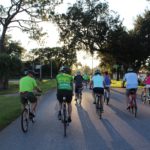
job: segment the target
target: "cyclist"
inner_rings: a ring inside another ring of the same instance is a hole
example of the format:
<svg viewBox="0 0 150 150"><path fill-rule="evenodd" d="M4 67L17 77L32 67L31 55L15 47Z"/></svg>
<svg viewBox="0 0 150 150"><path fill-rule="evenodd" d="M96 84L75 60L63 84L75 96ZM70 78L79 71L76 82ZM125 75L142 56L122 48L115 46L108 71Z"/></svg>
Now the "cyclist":
<svg viewBox="0 0 150 150"><path fill-rule="evenodd" d="M106 70L104 74L105 88L108 92L110 95L110 91L111 79L107 71Z"/></svg>
<svg viewBox="0 0 150 150"><path fill-rule="evenodd" d="M70 74L71 71L69 67L66 66L62 66L60 69L60 73L56 76L57 86L57 98L59 102L59 106L58 119L61 120L61 113L63 98L65 95L67 103L68 107L68 122L71 122L71 116L72 108L71 104L73 93L73 78Z"/></svg>
<svg viewBox="0 0 150 150"><path fill-rule="evenodd" d="M150 89L150 71L149 73L148 71L147 76L144 80L145 87L144 88L144 96L146 96L146 90L149 89ZM149 92L150 94L150 91Z"/></svg>
<svg viewBox="0 0 150 150"><path fill-rule="evenodd" d="M35 72L31 70L29 70L28 72L27 70L27 74L26 76L21 78L19 82L19 89L22 105L23 103L23 107L25 107L26 99L24 98L28 97L28 98L31 103L31 110L30 117L35 117L36 108L37 104L37 98L34 94L33 91L35 88L38 92L42 92L40 88L38 87L35 79L34 78Z"/></svg>
<svg viewBox="0 0 150 150"><path fill-rule="evenodd" d="M102 105L103 107L103 101L102 96L104 93L104 84L105 86L104 78L101 73L99 69L97 69L94 74L91 80L90 85L90 89L93 88L93 96L94 100L93 104L96 104L95 94L98 93L101 95L101 99ZM103 111L103 108L102 109Z"/></svg>
<svg viewBox="0 0 150 150"><path fill-rule="evenodd" d="M135 90L135 100L136 98L136 93L138 86L138 76L137 75L132 68L128 68L127 71L128 72L124 75L123 82L123 88L126 81L126 97L127 105L127 109L129 109L129 105L130 99L129 100L130 90L133 89Z"/></svg>
<svg viewBox="0 0 150 150"><path fill-rule="evenodd" d="M83 77L86 88L88 83L89 83L90 79L90 78L87 73L84 73Z"/></svg>
<svg viewBox="0 0 150 150"><path fill-rule="evenodd" d="M75 100L77 100L78 93L80 89L81 90L83 87L83 82L84 80L82 76L80 71L77 71L77 73L75 77L74 76L75 90ZM81 93L82 95L82 92Z"/></svg>

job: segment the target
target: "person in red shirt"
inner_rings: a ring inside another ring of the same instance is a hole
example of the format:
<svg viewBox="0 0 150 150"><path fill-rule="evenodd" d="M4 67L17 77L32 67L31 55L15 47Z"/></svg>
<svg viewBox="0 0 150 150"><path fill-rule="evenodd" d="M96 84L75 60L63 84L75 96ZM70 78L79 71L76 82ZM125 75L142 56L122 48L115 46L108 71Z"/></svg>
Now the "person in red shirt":
<svg viewBox="0 0 150 150"><path fill-rule="evenodd" d="M144 88L144 95L146 95L146 90L149 89L149 94L150 92L150 71L149 73L148 71L147 76L144 80L145 87Z"/></svg>

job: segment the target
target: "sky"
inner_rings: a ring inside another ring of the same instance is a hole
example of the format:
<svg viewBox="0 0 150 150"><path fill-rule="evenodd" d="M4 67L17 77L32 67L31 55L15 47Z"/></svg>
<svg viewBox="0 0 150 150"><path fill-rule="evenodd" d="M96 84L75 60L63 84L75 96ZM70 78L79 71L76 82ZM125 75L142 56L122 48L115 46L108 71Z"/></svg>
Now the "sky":
<svg viewBox="0 0 150 150"><path fill-rule="evenodd" d="M134 25L134 22L138 14L143 14L145 9L150 9L150 2L148 2L145 0L107 0L107 1L109 4L109 9L115 11L120 15L120 19L123 20L123 24L128 30L133 29ZM59 46L58 40L59 38L59 34L57 30L57 27L53 25L48 23L43 23L44 31L48 33L47 37L49 38L45 39L45 45L51 47ZM29 50L38 46L40 46L37 42L29 40L26 34L19 31L20 30L16 30L12 29L10 33L12 34L14 40L21 41L22 45L28 49ZM83 65L87 65L91 67L92 67L92 59L88 54L84 53L78 53L78 61L80 61ZM72 3L76 1L77 0L64 0L64 2L65 4L58 9L59 13L61 10L62 12L65 11L66 7L70 2ZM6 3L10 0L0 0L0 4L8 4ZM94 59L93 64L94 67L97 66L98 62L98 60Z"/></svg>

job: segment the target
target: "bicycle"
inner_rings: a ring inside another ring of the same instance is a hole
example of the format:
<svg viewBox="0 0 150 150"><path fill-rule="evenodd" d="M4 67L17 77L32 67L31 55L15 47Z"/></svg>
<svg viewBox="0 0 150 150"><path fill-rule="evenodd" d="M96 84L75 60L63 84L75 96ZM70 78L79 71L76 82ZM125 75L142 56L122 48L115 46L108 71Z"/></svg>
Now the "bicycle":
<svg viewBox="0 0 150 150"><path fill-rule="evenodd" d="M107 106L108 105L110 97L108 96L110 96L108 90L109 90L108 87L105 87L104 92L104 103L106 101Z"/></svg>
<svg viewBox="0 0 150 150"><path fill-rule="evenodd" d="M142 91L141 95L141 99L143 103L144 103L148 102L150 105L150 88L147 88L146 91L146 95L144 91Z"/></svg>
<svg viewBox="0 0 150 150"><path fill-rule="evenodd" d="M77 97L76 102L77 103L80 105L81 105L82 97L82 88L78 88L78 90L76 94Z"/></svg>
<svg viewBox="0 0 150 150"><path fill-rule="evenodd" d="M22 110L21 119L21 128L24 133L26 133L28 130L30 120L33 124L35 121L33 116L31 116L31 102L30 102L28 97L24 97L26 102L25 101L23 112ZM35 94L36 96L40 96L42 94Z"/></svg>
<svg viewBox="0 0 150 150"><path fill-rule="evenodd" d="M137 108L136 97L135 99L136 95L136 90L134 89L130 89L129 92L129 98L130 100L128 109L130 112L130 109L136 118L137 115Z"/></svg>
<svg viewBox="0 0 150 150"><path fill-rule="evenodd" d="M64 128L64 137L66 137L67 133L66 134L67 127L69 124L67 119L68 119L67 115L68 117L67 110L67 103L66 105L67 101L66 103L66 98L64 95L62 105L63 110L62 108L62 114L64 114L60 117L62 117L61 120L63 124Z"/></svg>
<svg viewBox="0 0 150 150"><path fill-rule="evenodd" d="M100 119L102 119L103 108L102 101L102 94L96 93L95 92L96 103L95 107L96 105L96 111Z"/></svg>

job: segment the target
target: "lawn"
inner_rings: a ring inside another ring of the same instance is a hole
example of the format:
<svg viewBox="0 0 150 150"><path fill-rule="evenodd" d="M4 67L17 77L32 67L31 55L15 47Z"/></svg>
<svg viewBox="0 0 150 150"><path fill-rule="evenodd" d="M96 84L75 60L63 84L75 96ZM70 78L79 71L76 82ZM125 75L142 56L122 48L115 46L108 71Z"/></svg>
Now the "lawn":
<svg viewBox="0 0 150 150"><path fill-rule="evenodd" d="M4 128L5 126L9 124L19 116L21 112L21 106L19 100L19 96L0 96L0 129Z"/></svg>
<svg viewBox="0 0 150 150"><path fill-rule="evenodd" d="M121 88L122 86L122 81L111 80L111 87L116 88Z"/></svg>

